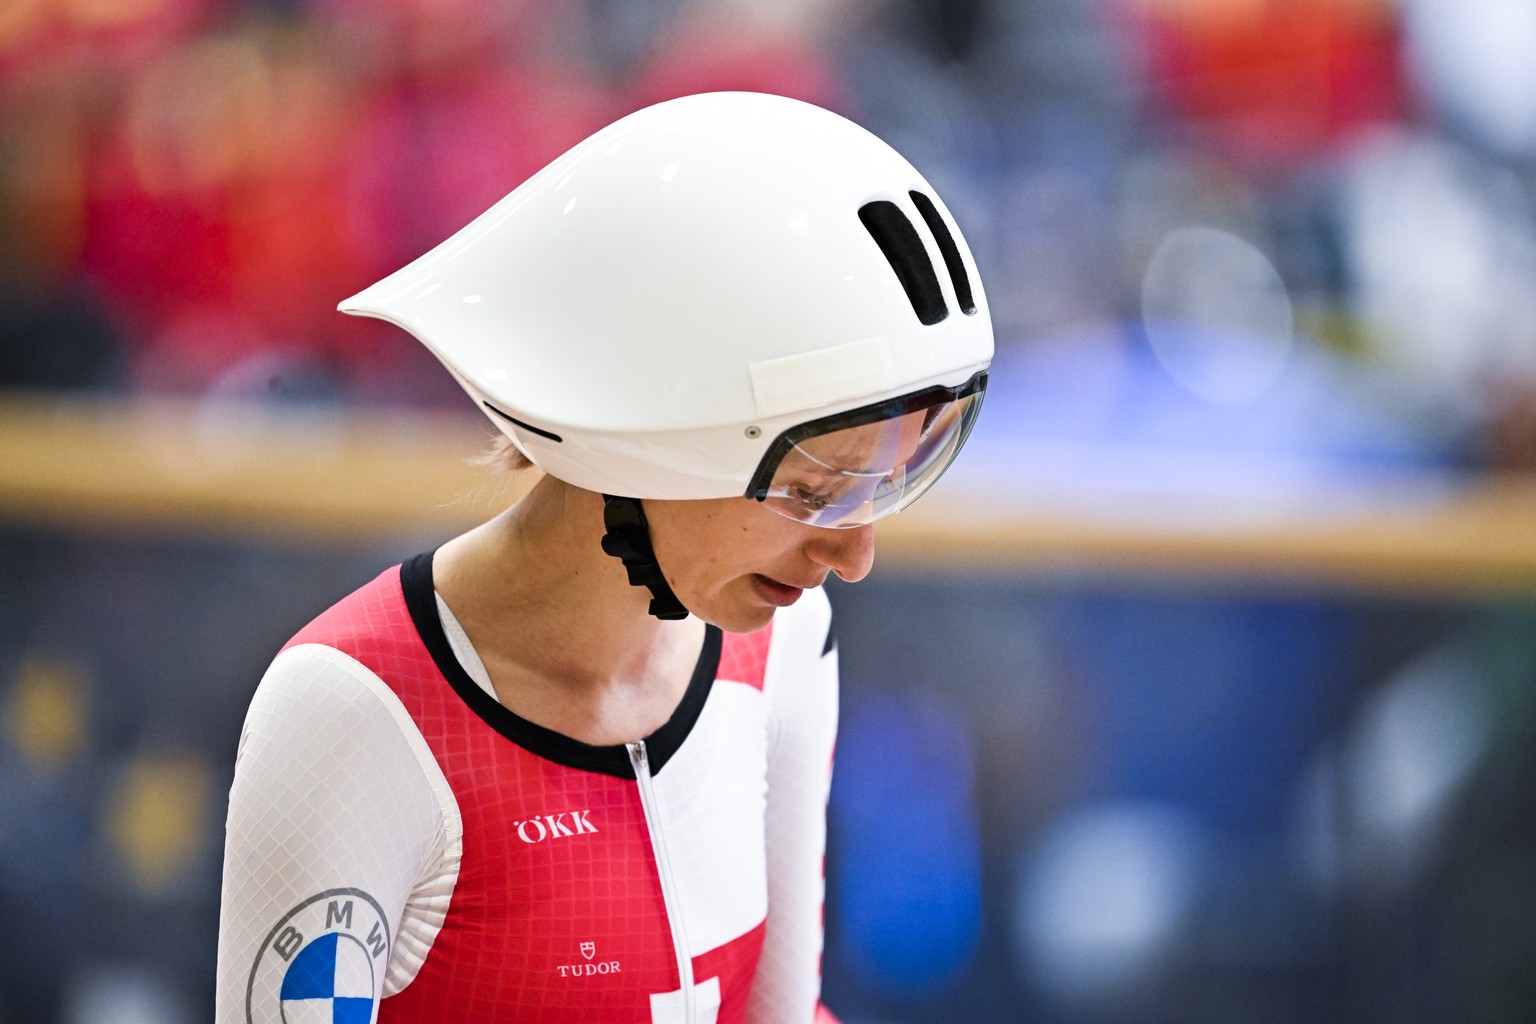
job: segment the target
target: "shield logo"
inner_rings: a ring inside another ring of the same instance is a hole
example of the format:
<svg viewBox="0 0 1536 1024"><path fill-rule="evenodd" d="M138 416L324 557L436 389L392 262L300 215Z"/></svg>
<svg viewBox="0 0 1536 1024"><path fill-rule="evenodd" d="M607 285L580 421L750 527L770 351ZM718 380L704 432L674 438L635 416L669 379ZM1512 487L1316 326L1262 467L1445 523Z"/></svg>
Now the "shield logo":
<svg viewBox="0 0 1536 1024"><path fill-rule="evenodd" d="M584 941L580 943L580 951L585 959L591 960L595 953L595 943L592 941Z"/></svg>

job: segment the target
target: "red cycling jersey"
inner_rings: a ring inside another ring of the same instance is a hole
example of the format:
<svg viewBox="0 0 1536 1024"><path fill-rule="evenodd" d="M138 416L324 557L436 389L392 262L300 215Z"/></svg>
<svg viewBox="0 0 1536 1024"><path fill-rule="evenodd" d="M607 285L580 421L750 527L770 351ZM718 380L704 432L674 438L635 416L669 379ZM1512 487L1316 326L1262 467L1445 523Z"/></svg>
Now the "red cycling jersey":
<svg viewBox="0 0 1536 1024"><path fill-rule="evenodd" d="M829 609L819 590L756 633L731 636L710 626L687 691L669 720L649 736L614 747L586 745L522 719L497 702L476 656L432 586L430 554L385 573L317 618L284 648L253 699L232 789L220 942L219 1019L264 1022L546 1021L555 1024L811 1021L818 1013L822 849L837 688Z"/></svg>

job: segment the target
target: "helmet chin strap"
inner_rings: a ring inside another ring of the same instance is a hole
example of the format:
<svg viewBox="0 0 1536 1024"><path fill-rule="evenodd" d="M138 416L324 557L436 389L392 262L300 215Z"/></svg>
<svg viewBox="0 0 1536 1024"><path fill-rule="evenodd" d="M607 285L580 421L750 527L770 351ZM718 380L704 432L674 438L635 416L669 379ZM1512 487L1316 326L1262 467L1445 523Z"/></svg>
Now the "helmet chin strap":
<svg viewBox="0 0 1536 1024"><path fill-rule="evenodd" d="M648 524L639 499L604 494L604 519L606 530L601 542L604 552L621 560L627 572L630 585L647 587L652 595L648 612L659 619L672 620L687 618L688 613L669 586L657 562L649 534Z"/></svg>

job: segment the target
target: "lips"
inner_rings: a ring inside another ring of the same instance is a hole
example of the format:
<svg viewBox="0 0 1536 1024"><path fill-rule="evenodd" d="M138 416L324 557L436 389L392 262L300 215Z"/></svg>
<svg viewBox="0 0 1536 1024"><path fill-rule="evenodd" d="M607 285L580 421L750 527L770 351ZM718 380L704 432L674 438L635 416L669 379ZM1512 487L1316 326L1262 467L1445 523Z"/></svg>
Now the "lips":
<svg viewBox="0 0 1536 1024"><path fill-rule="evenodd" d="M784 584L756 573L751 578L753 587L758 596L767 603L775 607L786 607L796 602L804 592L804 588Z"/></svg>

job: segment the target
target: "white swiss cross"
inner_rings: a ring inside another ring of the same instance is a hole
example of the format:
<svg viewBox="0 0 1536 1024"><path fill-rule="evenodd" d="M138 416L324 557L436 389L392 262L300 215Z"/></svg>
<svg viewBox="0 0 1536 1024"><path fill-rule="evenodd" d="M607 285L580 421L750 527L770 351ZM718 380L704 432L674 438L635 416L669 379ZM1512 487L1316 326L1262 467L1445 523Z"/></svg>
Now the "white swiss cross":
<svg viewBox="0 0 1536 1024"><path fill-rule="evenodd" d="M650 996L651 1016L652 1024L717 1024L721 1000L719 978L712 977L693 986L695 1013L693 1021L687 1019L683 992L679 990Z"/></svg>

